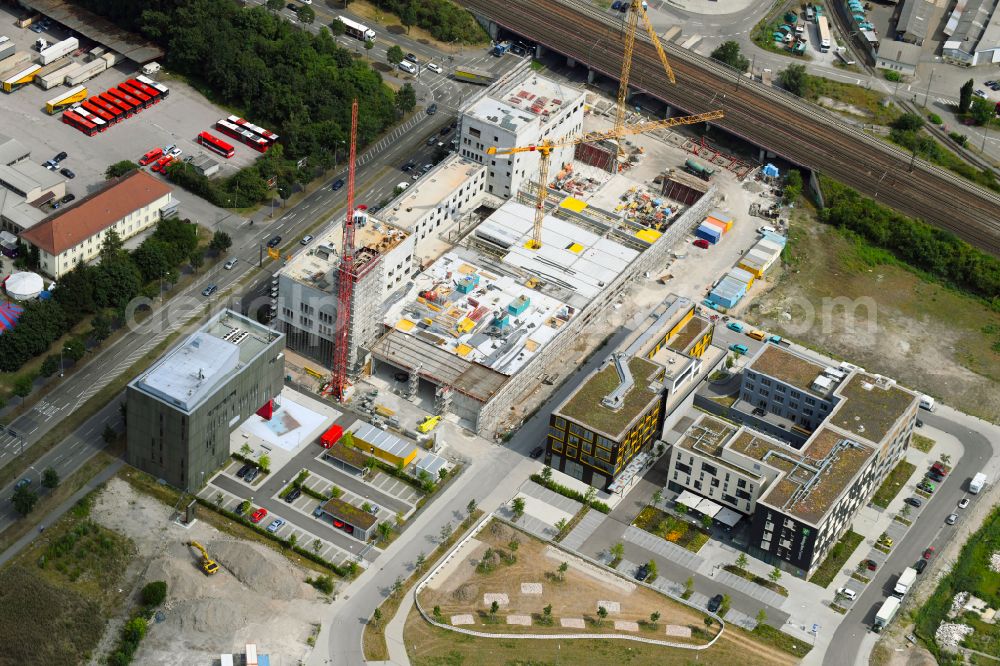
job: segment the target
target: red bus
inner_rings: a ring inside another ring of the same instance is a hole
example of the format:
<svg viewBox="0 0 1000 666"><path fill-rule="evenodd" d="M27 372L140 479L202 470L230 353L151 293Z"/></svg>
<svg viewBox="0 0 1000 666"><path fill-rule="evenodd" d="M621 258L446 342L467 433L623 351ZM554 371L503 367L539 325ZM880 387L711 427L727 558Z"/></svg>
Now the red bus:
<svg viewBox="0 0 1000 666"><path fill-rule="evenodd" d="M116 123L116 118L112 115L89 100L84 100L80 105L91 114L100 118L108 125Z"/></svg>
<svg viewBox="0 0 1000 666"><path fill-rule="evenodd" d="M229 136L236 139L262 153L268 151L269 145L266 140L253 134L248 130L242 129L225 120L219 120L216 124L216 129Z"/></svg>
<svg viewBox="0 0 1000 666"><path fill-rule="evenodd" d="M112 105L122 110L126 118L130 117L136 113L134 107L123 100L106 92L100 94L99 98Z"/></svg>
<svg viewBox="0 0 1000 666"><path fill-rule="evenodd" d="M92 136L98 132L97 126L74 112L69 110L63 112L62 118L62 122L71 126L79 130L88 136Z"/></svg>
<svg viewBox="0 0 1000 666"><path fill-rule="evenodd" d="M107 94L126 102L131 105L136 113L140 111L144 108L141 102L135 98L116 88L107 89Z"/></svg>
<svg viewBox="0 0 1000 666"><path fill-rule="evenodd" d="M135 89L126 82L119 85L117 88L126 94L131 96L139 100L142 108L147 108L153 104L154 102L150 96L139 90Z"/></svg>
<svg viewBox="0 0 1000 666"><path fill-rule="evenodd" d="M90 97L89 101L96 106L97 106L113 116L115 124L125 118L122 110L116 106L107 102L98 96Z"/></svg>
<svg viewBox="0 0 1000 666"><path fill-rule="evenodd" d="M263 128L253 124L242 118L232 115L226 118L228 122L250 131L254 134L264 139L271 145L277 141L279 136Z"/></svg>
<svg viewBox="0 0 1000 666"><path fill-rule="evenodd" d="M169 94L169 88L164 85L149 78L143 75L139 75L135 78L140 82L159 91L163 97L167 97Z"/></svg>
<svg viewBox="0 0 1000 666"><path fill-rule="evenodd" d="M198 142L207 148L227 158L232 158L235 153L234 147L227 143L207 132L201 132L198 136Z"/></svg>
<svg viewBox="0 0 1000 666"><path fill-rule="evenodd" d="M72 107L72 111L76 114L84 118L96 126L98 130L102 132L107 130L109 126L103 119L85 109L82 105Z"/></svg>
<svg viewBox="0 0 1000 666"><path fill-rule="evenodd" d="M135 79L130 79L124 83L131 87L146 94L152 99L154 103L158 103L162 99L163 95L162 92Z"/></svg>

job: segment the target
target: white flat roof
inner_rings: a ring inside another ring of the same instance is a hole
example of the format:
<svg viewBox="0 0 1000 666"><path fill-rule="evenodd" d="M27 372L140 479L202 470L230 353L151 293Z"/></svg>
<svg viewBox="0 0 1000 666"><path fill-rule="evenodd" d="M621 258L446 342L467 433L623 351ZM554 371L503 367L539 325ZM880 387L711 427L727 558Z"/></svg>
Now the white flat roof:
<svg viewBox="0 0 1000 666"><path fill-rule="evenodd" d="M391 207L380 211L379 215L388 222L411 233L418 221L469 180L486 167L456 155L452 155L407 189L392 203Z"/></svg>
<svg viewBox="0 0 1000 666"><path fill-rule="evenodd" d="M137 384L139 388L185 410L189 411L232 373L237 369L239 360L238 345L199 331L193 335L146 374Z"/></svg>

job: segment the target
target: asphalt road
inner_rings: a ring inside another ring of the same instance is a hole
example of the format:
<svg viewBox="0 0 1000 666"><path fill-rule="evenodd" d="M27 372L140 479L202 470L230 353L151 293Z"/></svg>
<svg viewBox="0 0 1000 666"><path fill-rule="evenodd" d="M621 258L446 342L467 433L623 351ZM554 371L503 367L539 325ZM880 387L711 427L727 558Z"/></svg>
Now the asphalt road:
<svg viewBox="0 0 1000 666"><path fill-rule="evenodd" d="M898 576L907 566L911 566L920 558L927 547L933 546L938 554L951 539L959 527L946 525L944 521L948 514L955 512L962 518L963 512L957 508L958 501L965 496L969 479L984 466L994 452L989 440L978 432L932 413L921 412L921 419L928 425L951 434L960 440L964 448L963 455L929 501L925 502L918 517L906 534L894 547L891 553L835 631L831 644L839 647L828 651L823 662L824 666L854 666L863 639L869 630L879 607L890 594ZM921 575L925 578L931 576L936 562L932 561L930 567Z"/></svg>

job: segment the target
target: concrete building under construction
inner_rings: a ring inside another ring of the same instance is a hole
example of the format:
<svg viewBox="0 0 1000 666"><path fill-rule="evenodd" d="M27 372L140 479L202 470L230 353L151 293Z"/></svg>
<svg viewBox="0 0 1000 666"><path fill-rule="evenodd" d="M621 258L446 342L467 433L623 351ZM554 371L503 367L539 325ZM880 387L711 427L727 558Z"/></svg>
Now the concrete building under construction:
<svg viewBox="0 0 1000 666"><path fill-rule="evenodd" d="M318 361L325 368L331 367L338 313L338 287L340 258L343 239L343 223L332 226L313 240L307 250L296 255L280 272L278 282L280 306L277 310L277 327L286 334L288 347ZM405 287L412 279L414 259L414 239L411 234L360 212L355 218L357 222L355 263L360 277L354 288L349 336L351 355L349 362L350 373L357 374L364 360L362 349L378 340L382 327L381 309L383 302L394 291Z"/></svg>

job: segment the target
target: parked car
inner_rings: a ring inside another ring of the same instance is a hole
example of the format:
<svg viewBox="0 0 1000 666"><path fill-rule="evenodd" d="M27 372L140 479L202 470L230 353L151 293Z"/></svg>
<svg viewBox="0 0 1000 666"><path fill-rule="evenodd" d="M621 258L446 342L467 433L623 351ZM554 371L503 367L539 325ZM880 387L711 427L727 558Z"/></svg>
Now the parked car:
<svg viewBox="0 0 1000 666"><path fill-rule="evenodd" d="M241 516L245 513L245 509L244 502L240 501L236 506L232 512L237 516Z"/></svg>
<svg viewBox="0 0 1000 666"><path fill-rule="evenodd" d="M378 505L374 504L370 504L369 507L368 512L374 516L379 514L380 508Z"/></svg>
<svg viewBox="0 0 1000 666"><path fill-rule="evenodd" d="M877 571L878 563L871 559L863 561L865 566L869 571Z"/></svg>
<svg viewBox="0 0 1000 666"><path fill-rule="evenodd" d="M269 240L267 244L268 247L271 248L277 247L280 243L282 239L281 236L275 236Z"/></svg>
<svg viewBox="0 0 1000 666"><path fill-rule="evenodd" d="M736 332L742 332L744 328L742 324L738 322L729 322L726 326L727 329L732 330Z"/></svg>
<svg viewBox="0 0 1000 666"><path fill-rule="evenodd" d="M945 478L940 474L931 469L925 476L938 483L942 482Z"/></svg>
<svg viewBox="0 0 1000 666"><path fill-rule="evenodd" d="M176 158L181 155L183 151L179 147L173 146L166 151L168 155Z"/></svg>
<svg viewBox="0 0 1000 666"><path fill-rule="evenodd" d="M649 575L649 568L647 564L644 564L639 567L634 576L636 580L641 582L645 580Z"/></svg>
<svg viewBox="0 0 1000 666"><path fill-rule="evenodd" d="M353 534L354 529L352 525L346 524L344 524L343 528L345 532L349 534Z"/></svg>
<svg viewBox="0 0 1000 666"><path fill-rule="evenodd" d="M936 462L932 465L931 470L943 476L946 476L948 472L947 468L940 462Z"/></svg>
<svg viewBox="0 0 1000 666"><path fill-rule="evenodd" d="M970 502L969 498L966 497L961 500L958 504L958 509L963 509L967 508Z"/></svg>
<svg viewBox="0 0 1000 666"><path fill-rule="evenodd" d="M337 519L333 519L332 523L334 527L340 529L344 527L345 523Z"/></svg>
<svg viewBox="0 0 1000 666"><path fill-rule="evenodd" d="M218 286L214 284L210 284L202 291L202 295L208 297L215 293L218 289Z"/></svg>
<svg viewBox="0 0 1000 666"><path fill-rule="evenodd" d="M53 159L54 162L58 164L59 163L64 160L68 157L67 153L63 151L64 152L59 152Z"/></svg>
<svg viewBox="0 0 1000 666"><path fill-rule="evenodd" d="M266 517L268 512L265 508L261 507L256 510L251 516L251 522L255 523L259 523Z"/></svg>
<svg viewBox="0 0 1000 666"><path fill-rule="evenodd" d="M255 466L249 470L246 474L244 478L245 482L252 483L256 479L260 472L260 468Z"/></svg>
<svg viewBox="0 0 1000 666"><path fill-rule="evenodd" d="M533 459L538 459L544 453L544 449L542 446L538 446L533 448L529 455Z"/></svg>
<svg viewBox="0 0 1000 666"><path fill-rule="evenodd" d="M286 521L282 519L278 518L271 522L267 527L267 531L271 533L276 533L279 528L284 525Z"/></svg>
<svg viewBox="0 0 1000 666"><path fill-rule="evenodd" d="M693 245L699 248L704 249L709 249L710 245L708 241L704 239L696 239L693 243Z"/></svg>
<svg viewBox="0 0 1000 666"><path fill-rule="evenodd" d="M440 74L443 72L442 68L438 65L434 63L428 63L425 68L436 73Z"/></svg>
<svg viewBox="0 0 1000 666"><path fill-rule="evenodd" d="M69 179L75 179L75 173L68 168L63 168L59 171L62 175Z"/></svg>
<svg viewBox="0 0 1000 666"><path fill-rule="evenodd" d="M337 191L344 187L345 183L344 179L340 178L333 183L332 188L333 191Z"/></svg>
<svg viewBox="0 0 1000 666"><path fill-rule="evenodd" d="M417 57L412 53L407 53L404 57L405 60L419 65L419 61Z"/></svg>
<svg viewBox="0 0 1000 666"><path fill-rule="evenodd" d="M246 475L254 465L250 463L245 463L239 470L236 474L237 478L244 478Z"/></svg>
<svg viewBox="0 0 1000 666"><path fill-rule="evenodd" d="M238 258L232 258L225 262L224 267L226 270L230 270L236 266L238 262Z"/></svg>
<svg viewBox="0 0 1000 666"><path fill-rule="evenodd" d="M66 195L60 199L60 203L65 204L75 200L76 196L71 193Z"/></svg>
<svg viewBox="0 0 1000 666"><path fill-rule="evenodd" d="M922 573L928 564L926 560L921 559L915 563L914 568L918 574Z"/></svg>
<svg viewBox="0 0 1000 666"><path fill-rule="evenodd" d="M935 552L934 547L928 547L923 553L923 560L930 560L933 556Z"/></svg>
<svg viewBox="0 0 1000 666"><path fill-rule="evenodd" d="M15 490L19 490L28 486L31 484L31 480L28 478L21 478L15 485Z"/></svg>
<svg viewBox="0 0 1000 666"><path fill-rule="evenodd" d="M741 344L729 344L729 350L737 353L741 355L746 355L749 351L748 346Z"/></svg>
<svg viewBox="0 0 1000 666"><path fill-rule="evenodd" d="M974 95L983 99L987 99L987 95L984 90L978 89L974 91Z"/></svg>
<svg viewBox="0 0 1000 666"><path fill-rule="evenodd" d="M946 524L950 525L954 525L957 521L958 519L958 515L954 513L947 515L946 522Z"/></svg>
<svg viewBox="0 0 1000 666"><path fill-rule="evenodd" d="M312 235L307 234L307 235L303 237L300 241L301 246L302 245L306 245L313 240L314 236Z"/></svg>
<svg viewBox="0 0 1000 666"><path fill-rule="evenodd" d="M851 589L846 587L842 587L837 590L837 594L846 598L852 601L856 599L857 595L855 591Z"/></svg>
<svg viewBox="0 0 1000 666"><path fill-rule="evenodd" d="M285 496L284 501L289 504L293 502L298 499L302 494L301 488L294 488Z"/></svg>
<svg viewBox="0 0 1000 666"><path fill-rule="evenodd" d="M401 167L402 172L403 171L408 171L412 170L416 166L415 162L411 160L412 161L409 161Z"/></svg>
<svg viewBox="0 0 1000 666"><path fill-rule="evenodd" d="M323 514L323 510L322 503L315 508L313 512L313 516L317 518L321 518Z"/></svg>
<svg viewBox="0 0 1000 666"><path fill-rule="evenodd" d="M615 0L612 4L611 6L611 10L615 11L619 11L620 7L624 3L619 0Z"/></svg>
<svg viewBox="0 0 1000 666"><path fill-rule="evenodd" d="M922 507L922 499L915 497L909 497L904 500L904 503L908 504L914 507Z"/></svg>
<svg viewBox="0 0 1000 666"><path fill-rule="evenodd" d="M707 604L707 608L710 612L714 613L718 611L723 601L723 595L717 594L711 598Z"/></svg>

